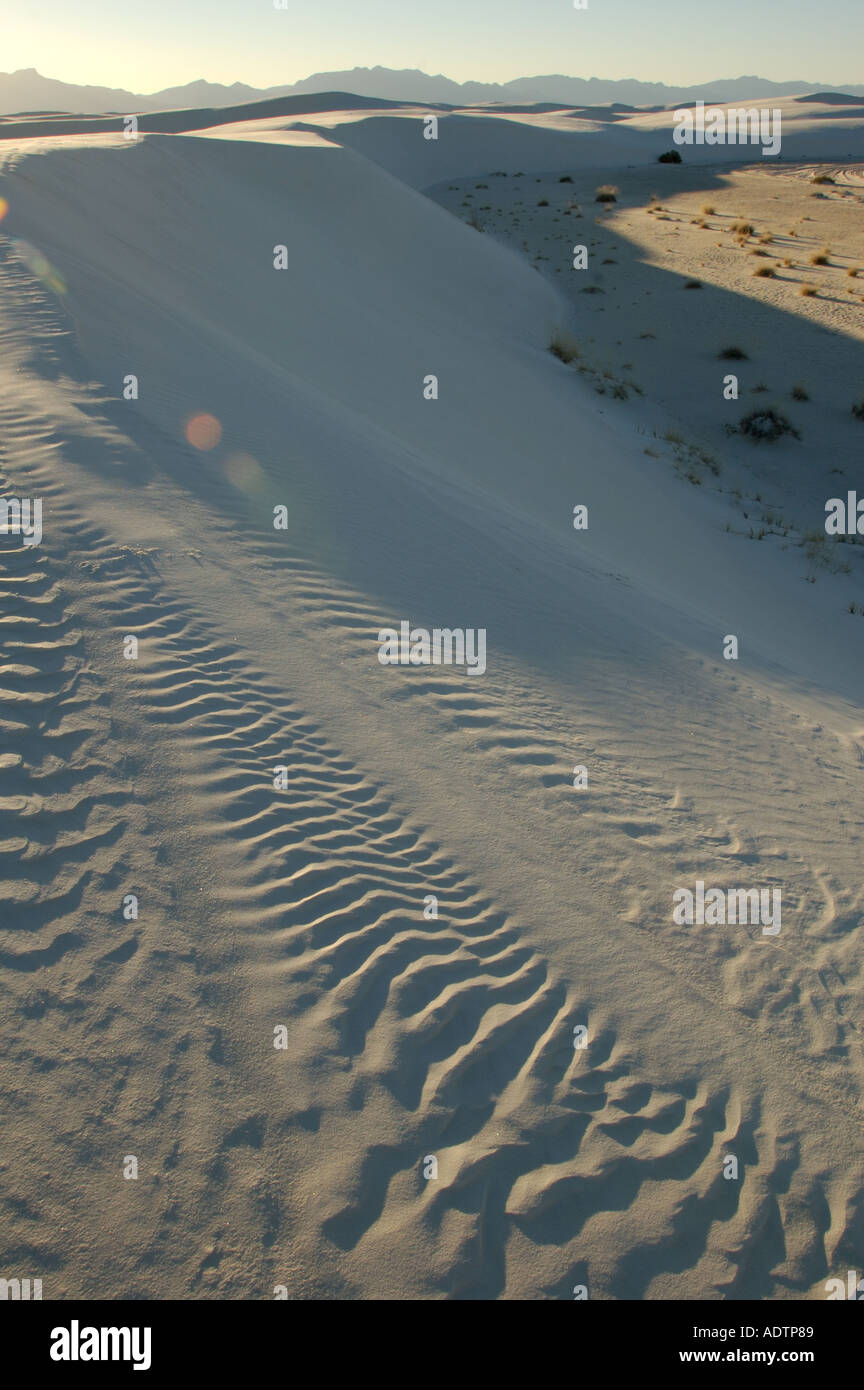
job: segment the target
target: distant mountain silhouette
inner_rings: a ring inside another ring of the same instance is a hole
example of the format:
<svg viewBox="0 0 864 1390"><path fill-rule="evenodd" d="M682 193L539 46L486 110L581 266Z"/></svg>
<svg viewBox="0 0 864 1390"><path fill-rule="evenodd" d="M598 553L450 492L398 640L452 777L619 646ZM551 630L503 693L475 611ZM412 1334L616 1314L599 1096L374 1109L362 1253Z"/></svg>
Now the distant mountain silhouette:
<svg viewBox="0 0 864 1390"><path fill-rule="evenodd" d="M457 83L441 75L431 76L418 70L394 70L378 67L316 74L295 83L260 90L239 82L227 85L198 80L143 96L120 89L71 84L41 76L34 67L0 75L0 115L53 111L88 114L146 112L175 109L238 106L253 101L320 92L346 91L363 97L457 105L497 102L513 105L543 102L571 106L663 107L700 100L714 102L789 96L814 92L834 103L843 98L852 101L864 94L864 85L844 85L842 89L806 80L777 83L755 76L722 79L697 86L679 87L633 79L613 80L552 75L519 78L502 84L473 82Z"/></svg>
<svg viewBox="0 0 864 1390"><path fill-rule="evenodd" d="M839 105L860 105L864 102L864 98L846 93L831 91L824 91L803 96L797 97L795 101Z"/></svg>

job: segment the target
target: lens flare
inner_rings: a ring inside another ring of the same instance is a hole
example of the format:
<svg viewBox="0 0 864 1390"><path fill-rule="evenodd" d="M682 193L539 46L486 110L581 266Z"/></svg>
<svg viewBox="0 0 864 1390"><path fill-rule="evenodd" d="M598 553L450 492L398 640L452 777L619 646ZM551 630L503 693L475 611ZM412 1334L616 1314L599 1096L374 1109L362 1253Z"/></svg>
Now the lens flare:
<svg viewBox="0 0 864 1390"><path fill-rule="evenodd" d="M51 290L56 294L61 295L66 293L66 284L58 271L37 248L22 240L14 240L13 245L16 252L36 277Z"/></svg>
<svg viewBox="0 0 864 1390"><path fill-rule="evenodd" d="M9 204L7 200L1 197L0 198L0 222L4 219L9 210Z"/></svg>
<svg viewBox="0 0 864 1390"><path fill-rule="evenodd" d="M229 456L225 461L223 467L227 481L239 490L248 493L256 493L261 491L266 481L264 473L260 465L254 457L245 453L237 453Z"/></svg>
<svg viewBox="0 0 864 1390"><path fill-rule="evenodd" d="M222 426L216 417L207 413L199 413L189 418L185 425L185 436L189 444L201 451L210 451L218 445L222 436Z"/></svg>

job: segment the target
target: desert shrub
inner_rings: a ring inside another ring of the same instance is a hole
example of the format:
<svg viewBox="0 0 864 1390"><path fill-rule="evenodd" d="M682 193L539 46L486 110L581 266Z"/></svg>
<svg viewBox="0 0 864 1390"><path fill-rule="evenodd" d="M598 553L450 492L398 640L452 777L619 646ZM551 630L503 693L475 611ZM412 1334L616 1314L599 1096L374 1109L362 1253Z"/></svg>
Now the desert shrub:
<svg viewBox="0 0 864 1390"><path fill-rule="evenodd" d="M537 204L538 207L548 207L550 202L546 199L540 199Z"/></svg>
<svg viewBox="0 0 864 1390"><path fill-rule="evenodd" d="M826 174L820 174L812 177L809 181L813 184L822 185L826 184L833 185L835 182L834 178Z"/></svg>
<svg viewBox="0 0 864 1390"><path fill-rule="evenodd" d="M754 277L765 278L775 278L775 270L773 266L760 266L753 272Z"/></svg>
<svg viewBox="0 0 864 1390"><path fill-rule="evenodd" d="M737 219L730 225L730 230L740 238L747 239L755 234L755 229L752 223L743 219Z"/></svg>
<svg viewBox="0 0 864 1390"><path fill-rule="evenodd" d="M737 427L739 432L755 442L773 442L787 434L800 439L799 433L785 416L772 407L756 409L742 418Z"/></svg>
<svg viewBox="0 0 864 1390"><path fill-rule="evenodd" d="M848 277L855 278L857 277L860 271L860 267L856 265L848 268L846 274Z"/></svg>
<svg viewBox="0 0 864 1390"><path fill-rule="evenodd" d="M559 178L559 183L573 183L572 176L566 175Z"/></svg>
<svg viewBox="0 0 864 1390"><path fill-rule="evenodd" d="M703 215L708 216L715 214L715 205L708 203L706 203L701 206L700 210Z"/></svg>
<svg viewBox="0 0 864 1390"><path fill-rule="evenodd" d="M721 360L748 360L748 355L739 347L735 345L731 345L721 350L718 355Z"/></svg>
<svg viewBox="0 0 864 1390"><path fill-rule="evenodd" d="M831 264L829 261L830 247L823 247L820 251L813 254L809 259L809 264L815 266L823 266Z"/></svg>
<svg viewBox="0 0 864 1390"><path fill-rule="evenodd" d="M619 191L617 187L610 185L602 185L596 189L595 201L599 203L613 203L617 202L617 195Z"/></svg>
<svg viewBox="0 0 864 1390"><path fill-rule="evenodd" d="M561 362L570 363L580 356L580 351L576 340L569 334L560 331L553 334L548 348Z"/></svg>
<svg viewBox="0 0 864 1390"><path fill-rule="evenodd" d="M686 281L684 287L686 289L695 289L703 287L702 282L697 279L691 279Z"/></svg>
<svg viewBox="0 0 864 1390"><path fill-rule="evenodd" d="M799 291L799 295L803 297L815 297L818 295L818 291L817 287L811 284L801 284Z"/></svg>
<svg viewBox="0 0 864 1390"><path fill-rule="evenodd" d="M679 164L683 161L680 154L676 149L662 153L658 158L658 162L666 164Z"/></svg>
<svg viewBox="0 0 864 1390"><path fill-rule="evenodd" d="M864 421L864 398L853 404L851 409L853 416L858 419Z"/></svg>
<svg viewBox="0 0 864 1390"><path fill-rule="evenodd" d="M793 399L800 402L809 401L810 397L805 387L801 384L796 384L792 389L790 394Z"/></svg>

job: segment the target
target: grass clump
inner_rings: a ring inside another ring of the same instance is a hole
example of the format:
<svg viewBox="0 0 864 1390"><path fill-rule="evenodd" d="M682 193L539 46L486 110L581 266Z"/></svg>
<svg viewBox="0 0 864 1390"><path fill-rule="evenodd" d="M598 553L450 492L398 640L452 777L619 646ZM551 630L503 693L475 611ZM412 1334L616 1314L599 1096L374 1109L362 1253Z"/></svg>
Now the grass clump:
<svg viewBox="0 0 864 1390"><path fill-rule="evenodd" d="M774 442L787 434L800 439L800 435L788 419L772 407L756 409L743 417L738 426L738 432L746 436L755 442Z"/></svg>
<svg viewBox="0 0 864 1390"><path fill-rule="evenodd" d="M753 272L754 277L765 278L775 278L775 270L773 266L760 266Z"/></svg>
<svg viewBox="0 0 864 1390"><path fill-rule="evenodd" d="M679 164L683 161L680 154L676 149L662 153L658 158L658 162L666 164Z"/></svg>
<svg viewBox="0 0 864 1390"><path fill-rule="evenodd" d="M830 247L824 247L819 251L814 253L809 259L809 264L815 266L826 266L830 264L829 258L830 252Z"/></svg>
<svg viewBox="0 0 864 1390"><path fill-rule="evenodd" d="M730 345L720 351L718 355L721 360L733 360L735 361L748 360L748 354L737 345Z"/></svg>
<svg viewBox="0 0 864 1390"><path fill-rule="evenodd" d="M805 387L801 384L795 384L790 392L792 399L801 402L805 402L810 400L810 396Z"/></svg>
<svg viewBox="0 0 864 1390"><path fill-rule="evenodd" d="M619 190L616 186L610 185L600 185L595 192L595 201L599 203L616 203Z"/></svg>
<svg viewBox="0 0 864 1390"><path fill-rule="evenodd" d="M580 355L580 349L575 339L567 333L559 331L553 335L549 345L550 352L560 360L567 364L577 359Z"/></svg>
<svg viewBox="0 0 864 1390"><path fill-rule="evenodd" d="M803 297L818 297L818 288L811 284L801 284L799 291L799 295Z"/></svg>

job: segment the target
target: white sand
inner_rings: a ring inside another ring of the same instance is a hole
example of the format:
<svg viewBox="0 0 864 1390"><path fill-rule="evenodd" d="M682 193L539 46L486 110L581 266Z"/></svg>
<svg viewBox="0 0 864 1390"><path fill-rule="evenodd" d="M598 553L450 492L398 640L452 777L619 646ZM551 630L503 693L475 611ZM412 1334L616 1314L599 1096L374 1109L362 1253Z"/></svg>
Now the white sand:
<svg viewBox="0 0 864 1390"><path fill-rule="evenodd" d="M613 125L475 115L446 117L436 143L422 140L422 108L400 114L332 113L183 132L124 138L75 130L0 143L0 458L4 494L45 499L42 546L3 544L2 891L0 950L6 1201L0 1235L15 1273L43 1276L46 1296L270 1298L279 1284L294 1298L568 1298L579 1283L595 1298L823 1298L825 1278L862 1262L862 635L861 547L803 540L823 527L825 498L864 484L851 402L862 395L860 299L804 301L750 276L722 220L740 212L766 227L769 178L802 215L843 218L790 173L725 170L663 169L652 161L672 141L655 116ZM488 671L380 666L376 633L401 622L488 630ZM783 890L783 927L674 924L672 894L695 884ZM861 159L861 119L790 105L787 161ZM801 429L802 439L759 447L722 431L754 405L757 366ZM582 231L621 253L586 297L568 258ZM456 219L468 175L501 221L482 236ZM184 422L202 411L219 418L221 443L204 452L185 442ZM622 401L594 391L605 363L646 392ZM580 339L585 378L547 351L557 329ZM748 539L759 506L783 506L787 534ZM609 215L589 200L602 175L623 190ZM856 226L825 224L851 265L861 208ZM710 232L689 223L706 197L718 206ZM741 370L741 401L722 401L722 375ZM748 364L717 360L728 338L748 349ZM810 404L788 405L806 361ZM650 181L670 221L644 214ZM740 638L739 661L722 659L725 635ZM127 373L139 377L139 400L121 398ZM426 374L439 376L440 399L423 400ZM589 530L572 529L577 503L589 506ZM140 897L139 919L123 921L127 893ZM588 767L589 788L573 790L573 765ZM138 661L123 660L127 633L140 640ZM139 1159L138 1181L123 1180L125 1155ZM704 445L721 472L693 458Z"/></svg>

